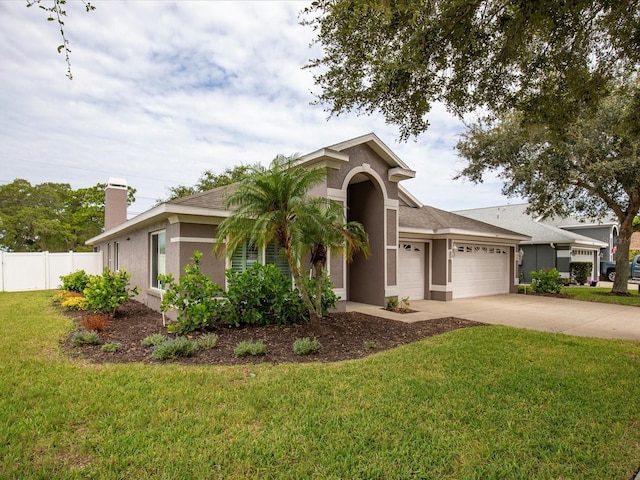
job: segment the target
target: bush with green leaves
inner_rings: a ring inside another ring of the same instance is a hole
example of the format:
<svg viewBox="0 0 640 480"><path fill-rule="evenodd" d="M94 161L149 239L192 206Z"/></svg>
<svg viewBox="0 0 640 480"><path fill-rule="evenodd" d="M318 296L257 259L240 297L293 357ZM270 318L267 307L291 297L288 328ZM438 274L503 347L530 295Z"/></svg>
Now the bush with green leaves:
<svg viewBox="0 0 640 480"><path fill-rule="evenodd" d="M250 341L240 341L234 348L234 354L239 357L249 355L255 356L264 355L266 352L266 348L265 344L261 341L252 342Z"/></svg>
<svg viewBox="0 0 640 480"><path fill-rule="evenodd" d="M100 343L100 338L98 332L94 331L80 330L73 333L72 339L72 346L91 345L96 345Z"/></svg>
<svg viewBox="0 0 640 480"><path fill-rule="evenodd" d="M130 288L129 283L131 276L126 270L122 269L117 272L109 271L106 267L101 275L91 276L89 282L83 292L85 296L84 307L86 310L113 315L121 304L138 293L137 287Z"/></svg>
<svg viewBox="0 0 640 480"><path fill-rule="evenodd" d="M83 292L90 280L90 276L83 270L79 270L74 272L67 275L60 276L61 281L63 290L79 293Z"/></svg>
<svg viewBox="0 0 640 480"><path fill-rule="evenodd" d="M550 269L542 269L538 271L531 271L530 275L532 279L532 287L535 292L540 293L559 293L562 288L562 281L561 276L557 269L554 268Z"/></svg>
<svg viewBox="0 0 640 480"><path fill-rule="evenodd" d="M221 296L223 289L202 272L201 267L202 253L194 250L193 263L186 265L178 283L175 282L172 275L159 275L158 279L166 287L160 307L163 312L173 309L177 310L177 321L168 325L168 331L173 333L186 334L196 330L211 328L224 314L225 303Z"/></svg>
<svg viewBox="0 0 640 480"><path fill-rule="evenodd" d="M264 265L256 263L242 273L230 271L226 271L227 281L227 291L225 295L227 301L226 322L231 325L239 326L244 324L253 325L282 324L295 322L304 318L305 309L298 292L292 288L292 283L290 278L283 275L279 269L273 264Z"/></svg>
<svg viewBox="0 0 640 480"><path fill-rule="evenodd" d="M163 360L181 357L191 357L198 351L198 343L185 337L181 336L174 338L169 338L155 345L151 355L153 359L159 360Z"/></svg>
<svg viewBox="0 0 640 480"><path fill-rule="evenodd" d="M110 343L105 343L101 348L102 351L108 353L114 353L118 352L121 348L121 343L117 342L108 342Z"/></svg>
<svg viewBox="0 0 640 480"><path fill-rule="evenodd" d="M318 352L320 350L321 346L320 342L316 339L311 339L306 337L304 338L300 338L295 340L293 346L293 350L296 355L307 355Z"/></svg>
<svg viewBox="0 0 640 480"><path fill-rule="evenodd" d="M587 281L588 275L591 273L593 264L590 262L571 262L570 265L571 278L579 285L584 285Z"/></svg>

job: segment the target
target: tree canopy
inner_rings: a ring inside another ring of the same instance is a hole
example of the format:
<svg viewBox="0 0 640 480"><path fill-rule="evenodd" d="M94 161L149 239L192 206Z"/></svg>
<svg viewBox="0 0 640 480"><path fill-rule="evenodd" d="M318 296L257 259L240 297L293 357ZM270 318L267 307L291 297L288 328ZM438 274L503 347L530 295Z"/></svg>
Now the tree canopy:
<svg viewBox="0 0 640 480"><path fill-rule="evenodd" d="M614 292L627 292L629 246L632 232L640 227L633 224L640 211L640 128L637 99L632 88L620 86L613 94L601 100L594 109L585 109L559 133L543 125L535 125L525 122L523 111L513 111L499 119L491 118L471 125L458 144L458 151L469 163L457 176L481 183L485 172L497 172L504 182L503 193L511 196L516 195L528 198L532 212L546 216L574 214L591 218L601 217L613 212L620 224L616 258L616 278Z"/></svg>
<svg viewBox="0 0 640 480"><path fill-rule="evenodd" d="M210 170L205 170L202 174L194 186L179 185L168 189L169 194L167 198L158 200L157 204L179 198L216 188L232 184L240 181L247 177L253 171L259 168L259 164L249 165L242 164L232 167L226 167L221 173L217 174Z"/></svg>
<svg viewBox="0 0 640 480"><path fill-rule="evenodd" d="M48 182L33 186L25 179L16 179L11 183L0 186L0 249L8 251L42 251L59 252L72 250L85 251L91 248L83 244L86 240L102 232L104 225L105 184L98 184L92 187L73 190L69 184ZM130 205L134 200L135 189L129 187L128 201Z"/></svg>
<svg viewBox="0 0 640 480"><path fill-rule="evenodd" d="M326 105L331 114L339 114L355 110L363 113L382 112L388 122L398 125L404 139L424 132L428 127L427 115L434 102L443 102L458 116L481 108L502 115L515 108L525 112L528 121L560 127L586 107L595 108L601 98L608 95L611 81L637 74L640 60L640 0L577 0L569 2L554 0L317 0L303 11L303 23L313 27L323 54L308 64L320 89L318 102Z"/></svg>

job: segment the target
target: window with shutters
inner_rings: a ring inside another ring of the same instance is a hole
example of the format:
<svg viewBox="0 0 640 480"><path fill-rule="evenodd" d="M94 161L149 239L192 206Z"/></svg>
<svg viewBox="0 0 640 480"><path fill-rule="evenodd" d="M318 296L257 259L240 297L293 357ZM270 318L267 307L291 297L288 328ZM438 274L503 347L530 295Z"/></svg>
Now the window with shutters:
<svg viewBox="0 0 640 480"><path fill-rule="evenodd" d="M235 272L242 272L249 268L256 262L276 265L285 276L290 276L290 270L286 258L280 254L278 245L274 243L269 244L262 250L252 244L246 243L238 247L231 258L231 269Z"/></svg>

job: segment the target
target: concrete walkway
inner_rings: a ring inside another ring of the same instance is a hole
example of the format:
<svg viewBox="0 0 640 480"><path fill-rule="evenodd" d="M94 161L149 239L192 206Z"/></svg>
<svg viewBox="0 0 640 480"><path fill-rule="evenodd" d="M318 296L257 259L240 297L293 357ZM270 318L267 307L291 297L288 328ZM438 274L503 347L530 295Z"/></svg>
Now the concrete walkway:
<svg viewBox="0 0 640 480"><path fill-rule="evenodd" d="M357 311L381 317L408 322L413 322L452 316L492 324L498 324L549 332L592 337L640 340L640 308L539 296L518 294L499 295L456 300L449 302L430 301L426 300L412 301L410 306L416 313L400 314L387 311L380 307L351 302L347 302L346 311Z"/></svg>

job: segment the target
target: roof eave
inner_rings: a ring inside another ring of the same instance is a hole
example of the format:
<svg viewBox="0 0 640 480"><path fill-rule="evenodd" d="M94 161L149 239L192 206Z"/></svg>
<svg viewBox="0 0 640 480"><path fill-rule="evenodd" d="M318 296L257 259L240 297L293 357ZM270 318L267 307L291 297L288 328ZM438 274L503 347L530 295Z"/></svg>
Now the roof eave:
<svg viewBox="0 0 640 480"><path fill-rule="evenodd" d="M168 218L175 215L187 215L224 218L229 216L231 212L227 210L219 210L202 207L197 207L163 203L113 228L87 240L85 245L92 245L103 242L115 237L123 235L134 230L157 222Z"/></svg>

